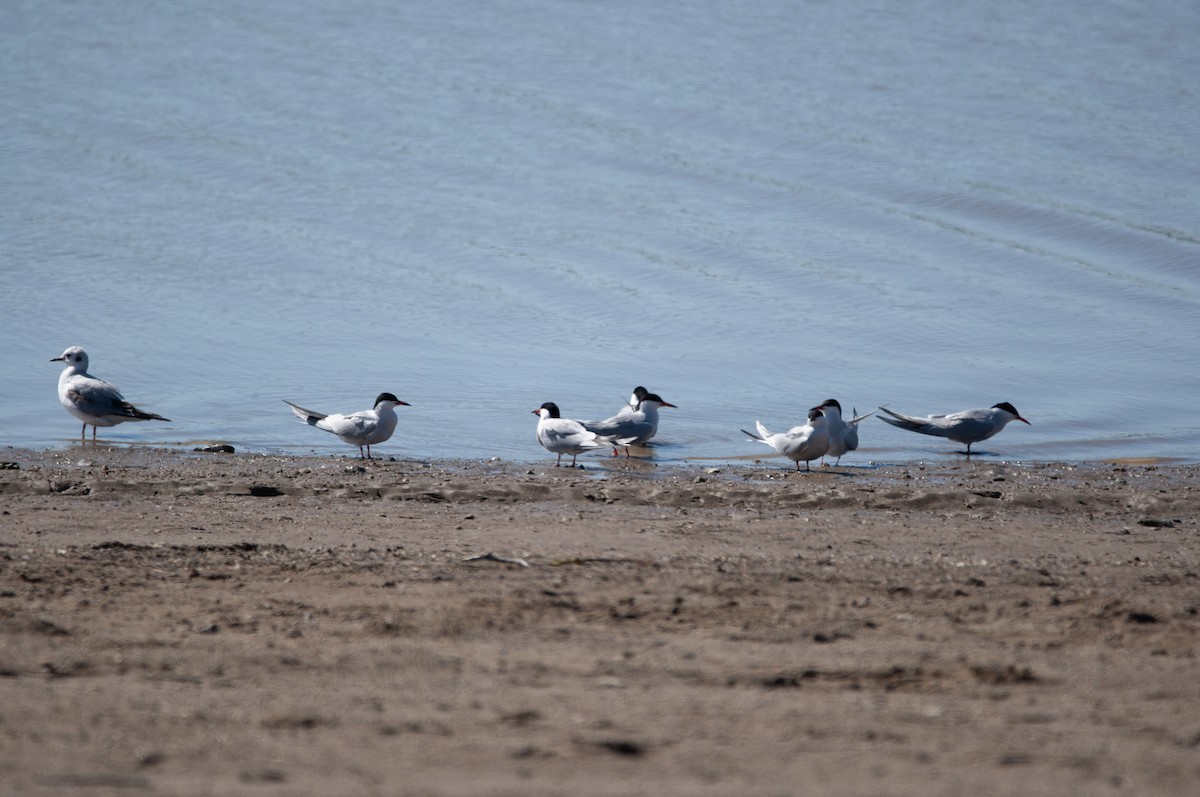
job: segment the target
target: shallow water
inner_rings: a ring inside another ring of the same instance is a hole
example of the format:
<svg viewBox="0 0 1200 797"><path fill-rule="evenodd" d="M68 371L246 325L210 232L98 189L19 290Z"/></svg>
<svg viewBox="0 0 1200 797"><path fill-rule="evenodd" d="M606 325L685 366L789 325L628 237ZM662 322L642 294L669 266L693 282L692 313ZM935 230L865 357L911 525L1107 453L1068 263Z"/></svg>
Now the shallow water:
<svg viewBox="0 0 1200 797"><path fill-rule="evenodd" d="M921 2L881 9L868 4L682 4L514 2L424 4L271 2L251 4L12 3L0 36L0 302L5 328L2 445L69 446L80 427L55 401L58 364L47 361L74 343L90 350L93 374L117 383L132 402L174 420L105 429L109 441L179 445L219 439L256 452L352 451L294 420L280 398L325 411L363 410L384 389L412 403L382 455L542 460L529 410L551 399L572 417L606 417L640 383L669 399L654 456L663 461L719 461L767 452L737 432L757 420L784 429L827 396L864 411L881 404L918 415L1012 401L1028 419L977 448L1003 459L1072 461L1139 458L1200 462L1196 338L1200 330L1200 142L1196 137L1199 7L1163 2L978 3ZM852 464L947 457L961 446L868 420Z"/></svg>

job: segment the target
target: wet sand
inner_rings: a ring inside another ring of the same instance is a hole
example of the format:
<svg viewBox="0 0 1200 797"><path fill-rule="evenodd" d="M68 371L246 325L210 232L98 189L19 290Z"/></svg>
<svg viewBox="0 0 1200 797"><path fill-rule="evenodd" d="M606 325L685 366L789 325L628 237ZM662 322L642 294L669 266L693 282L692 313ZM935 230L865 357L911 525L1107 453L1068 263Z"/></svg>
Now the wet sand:
<svg viewBox="0 0 1200 797"><path fill-rule="evenodd" d="M712 471L590 458L584 471L514 463L382 461L182 453L85 447L55 452L1 450L0 557L0 794L822 795L1176 795L1200 792L1200 468L1187 466L1012 464L981 460L876 468L843 466L796 474L781 459Z"/></svg>

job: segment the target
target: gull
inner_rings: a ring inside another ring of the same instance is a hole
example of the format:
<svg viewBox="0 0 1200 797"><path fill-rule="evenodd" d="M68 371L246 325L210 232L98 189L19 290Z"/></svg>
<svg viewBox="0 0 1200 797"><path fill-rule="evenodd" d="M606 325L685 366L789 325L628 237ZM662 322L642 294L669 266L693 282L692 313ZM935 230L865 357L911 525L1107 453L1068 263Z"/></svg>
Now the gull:
<svg viewBox="0 0 1200 797"><path fill-rule="evenodd" d="M806 461L806 470L811 470L810 461L824 456L829 446L829 431L826 417L820 408L814 408L809 411L807 425L794 427L785 433L771 433L760 422L756 421L757 434L745 430L741 430L752 439L774 448L777 453L781 454L795 462L797 472L801 460Z"/></svg>
<svg viewBox="0 0 1200 797"><path fill-rule="evenodd" d="M349 414L324 414L303 408L285 400L296 416L310 425L334 434L346 443L360 447L360 459L372 458L370 447L386 441L393 435L398 419L393 409L397 406L410 406L407 402L401 401L391 393L385 392L378 395L372 409Z"/></svg>
<svg viewBox="0 0 1200 797"><path fill-rule="evenodd" d="M560 467L563 454L572 454L571 467L575 467L577 455L610 443L609 439L600 437L595 433L585 428L579 421L562 418L558 406L553 402L546 402L531 412L539 416L536 432L537 440L547 451L558 455L555 467Z"/></svg>
<svg viewBox="0 0 1200 797"><path fill-rule="evenodd" d="M603 421L579 421L583 427L599 436L613 438L626 448L626 456L629 457L628 446L645 444L656 435L659 422L659 408L664 407L676 408L657 394L648 392L643 386L637 386L634 391L631 401L615 415ZM618 450L614 444L613 456L618 456Z"/></svg>
<svg viewBox="0 0 1200 797"><path fill-rule="evenodd" d="M843 419L841 413L841 406L837 399L827 399L816 408L822 410L827 419L829 430L829 445L826 455L838 457L838 465L842 456L849 451L857 450L859 445L858 424L875 413L874 410L859 417L855 407L852 418L848 421Z"/></svg>
<svg viewBox="0 0 1200 797"><path fill-rule="evenodd" d="M86 425L93 425L93 440L95 440L98 426L110 427L128 421L160 420L170 422L167 418L140 410L125 400L116 387L87 373L89 361L88 354L81 346L68 347L60 356L49 360L65 362L65 366L60 375L58 387L59 400L69 413L82 421L81 440L86 439Z"/></svg>
<svg viewBox="0 0 1200 797"><path fill-rule="evenodd" d="M960 443L965 443L967 447L966 453L970 457L972 444L988 439L1000 432L1008 423L1015 420L1031 425L1027 419L1023 418L1011 403L1003 402L986 409L971 409L943 415L932 415L923 418L906 415L882 407L878 408L892 417L879 416L880 420L903 429L930 435L945 437Z"/></svg>

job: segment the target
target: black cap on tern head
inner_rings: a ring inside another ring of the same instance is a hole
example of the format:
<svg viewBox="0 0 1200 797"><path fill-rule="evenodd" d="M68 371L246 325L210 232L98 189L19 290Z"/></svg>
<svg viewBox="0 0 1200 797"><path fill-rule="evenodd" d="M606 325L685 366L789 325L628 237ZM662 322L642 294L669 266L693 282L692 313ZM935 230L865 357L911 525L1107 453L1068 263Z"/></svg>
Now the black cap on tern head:
<svg viewBox="0 0 1200 797"><path fill-rule="evenodd" d="M653 401L667 407L674 407L676 406L664 400L662 397L655 393L646 392L644 396L641 397L640 401Z"/></svg>
<svg viewBox="0 0 1200 797"><path fill-rule="evenodd" d="M817 408L812 408L809 412L808 416L808 420L811 421L823 416L823 413L819 407Z"/></svg>
<svg viewBox="0 0 1200 797"><path fill-rule="evenodd" d="M393 394L389 392L385 392L378 395L375 401L375 406L378 406L381 402L388 401L405 406L410 406L408 403L400 400Z"/></svg>
<svg viewBox="0 0 1200 797"><path fill-rule="evenodd" d="M543 409L548 411L551 418L560 418L560 411L557 405L553 402L544 402L539 409L533 412L538 413Z"/></svg>
<svg viewBox="0 0 1200 797"><path fill-rule="evenodd" d="M643 386L638 385L633 391L633 394L639 402L645 399L649 394L647 389Z"/></svg>
<svg viewBox="0 0 1200 797"><path fill-rule="evenodd" d="M829 406L837 408L840 413L842 408L839 402L836 399L830 398L824 401L820 406L824 407Z"/></svg>
<svg viewBox="0 0 1200 797"><path fill-rule="evenodd" d="M1014 405L1008 402L1002 402L995 405L991 408L1000 409L1009 413L1016 417L1016 419L1031 425L1029 421L1023 418L1017 410Z"/></svg>

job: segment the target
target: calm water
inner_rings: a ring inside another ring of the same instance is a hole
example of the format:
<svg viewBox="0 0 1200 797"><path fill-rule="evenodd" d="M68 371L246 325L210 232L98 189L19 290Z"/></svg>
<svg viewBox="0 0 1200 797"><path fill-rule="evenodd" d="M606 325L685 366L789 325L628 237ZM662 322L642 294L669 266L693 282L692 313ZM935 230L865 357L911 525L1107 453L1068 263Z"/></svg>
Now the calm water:
<svg viewBox="0 0 1200 797"><path fill-rule="evenodd" d="M0 379L0 445L67 447L80 426L56 404L57 354L73 343L89 349L93 373L118 384L132 402L175 420L107 429L109 441L179 445L222 439L249 451L353 453L333 438L298 424L279 399L333 412L363 409L384 389L408 401L397 436L378 451L399 456L545 460L533 437L532 408L553 399L572 417L606 417L640 383L680 406L665 412L656 456L663 460L724 459L765 452L736 431L756 420L787 428L824 397L863 409L882 404L918 414L1013 402L1034 426L1016 425L980 447L1006 459L1073 460L1144 457L1200 461L1200 153L1199 4L1164 0L880 3L553 1L463 2L70 2L9 0L0 31ZM957 447L869 420L855 462L923 460Z"/></svg>

